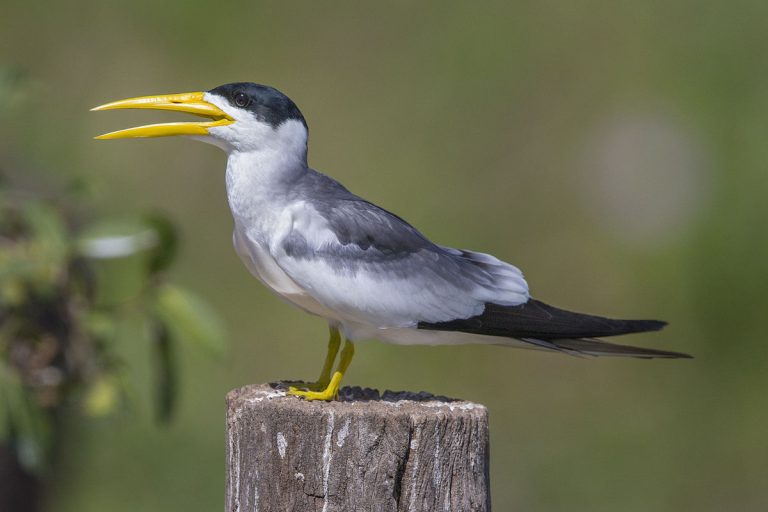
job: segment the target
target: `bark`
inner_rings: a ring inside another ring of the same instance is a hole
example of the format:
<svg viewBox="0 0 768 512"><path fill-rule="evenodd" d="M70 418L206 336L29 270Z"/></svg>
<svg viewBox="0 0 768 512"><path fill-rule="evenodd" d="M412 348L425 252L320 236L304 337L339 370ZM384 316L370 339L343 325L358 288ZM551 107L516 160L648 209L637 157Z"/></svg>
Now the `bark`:
<svg viewBox="0 0 768 512"><path fill-rule="evenodd" d="M227 479L226 512L307 511L428 511L485 512L490 510L488 462L489 454L487 409L482 405L419 393L396 393L344 388L339 402L310 402L289 396L269 385L254 385L231 391L227 398Z"/></svg>

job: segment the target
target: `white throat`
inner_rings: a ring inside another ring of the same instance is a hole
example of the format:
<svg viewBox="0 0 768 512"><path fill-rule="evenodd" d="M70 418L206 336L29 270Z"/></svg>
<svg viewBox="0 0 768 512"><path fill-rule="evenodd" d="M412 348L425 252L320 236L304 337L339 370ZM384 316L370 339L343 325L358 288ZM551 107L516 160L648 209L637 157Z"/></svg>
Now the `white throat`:
<svg viewBox="0 0 768 512"><path fill-rule="evenodd" d="M226 175L226 187L229 204L236 222L262 217L278 207L279 203L286 200L286 195L295 179L307 172L306 153L306 131L301 124L302 133L300 139L283 136L289 134L278 134L281 143L266 145L260 148L243 151L232 149L228 151ZM281 131L287 122L275 131Z"/></svg>
<svg viewBox="0 0 768 512"><path fill-rule="evenodd" d="M231 124L209 128L207 136L194 138L216 145L227 153L226 187L230 207L236 223L247 222L259 218L261 222L267 222L268 213L280 208L280 201L284 200L291 183L307 171L307 148L308 132L304 123L296 119L289 119L274 127L251 112L233 107L223 98L206 92L205 100L217 106L231 116L235 120Z"/></svg>

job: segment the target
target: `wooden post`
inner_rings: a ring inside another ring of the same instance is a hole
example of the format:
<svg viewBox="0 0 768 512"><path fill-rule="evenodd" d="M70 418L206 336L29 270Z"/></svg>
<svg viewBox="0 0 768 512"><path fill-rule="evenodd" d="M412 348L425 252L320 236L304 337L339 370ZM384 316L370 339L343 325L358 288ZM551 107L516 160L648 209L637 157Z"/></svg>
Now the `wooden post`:
<svg viewBox="0 0 768 512"><path fill-rule="evenodd" d="M290 396L270 385L252 385L231 391L227 397L227 471L226 512L316 511L320 512L451 511L457 512L490 511L487 409L482 405L419 393L385 393L357 388L342 388L338 402L310 402Z"/></svg>

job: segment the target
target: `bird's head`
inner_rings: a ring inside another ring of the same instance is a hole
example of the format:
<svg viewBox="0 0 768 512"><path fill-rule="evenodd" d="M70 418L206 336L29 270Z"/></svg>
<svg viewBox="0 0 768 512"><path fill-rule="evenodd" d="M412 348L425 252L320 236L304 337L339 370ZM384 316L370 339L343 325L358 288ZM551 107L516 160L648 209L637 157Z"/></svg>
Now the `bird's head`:
<svg viewBox="0 0 768 512"><path fill-rule="evenodd" d="M205 92L198 92L139 97L117 101L96 107L91 110L128 109L151 109L183 112L205 117L208 121L163 123L136 127L100 135L96 139L137 138L182 135L213 144L228 152L275 151L285 154L294 153L305 158L308 132L304 117L292 100L278 90L268 86L251 83L233 83L220 86Z"/></svg>

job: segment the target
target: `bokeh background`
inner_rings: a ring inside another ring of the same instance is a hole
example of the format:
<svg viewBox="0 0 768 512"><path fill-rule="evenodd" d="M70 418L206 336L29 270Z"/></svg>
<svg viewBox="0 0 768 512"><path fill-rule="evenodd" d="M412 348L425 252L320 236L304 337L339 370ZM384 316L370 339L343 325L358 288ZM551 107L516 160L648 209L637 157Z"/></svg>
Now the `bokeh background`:
<svg viewBox="0 0 768 512"><path fill-rule="evenodd" d="M95 212L119 216L142 208L163 209L180 225L184 245L172 278L206 298L228 325L228 353L218 360L196 350L183 351L181 401L176 421L159 429L140 400L128 412L107 420L72 420L56 466L47 504L50 511L221 510L224 490L224 395L229 389L253 382L315 376L327 342L324 322L286 306L248 276L231 247L231 223L223 185L224 157L216 148L179 139L107 142L91 140L97 133L175 117L156 112L88 113L91 106L130 96L208 89L232 81L255 81L276 86L295 100L310 123L310 163L358 193L403 216L439 243L491 252L523 268L536 297L559 306L612 316L663 318L671 323L663 333L637 336L626 341L693 353L694 361L593 360L491 347L397 347L374 342L361 345L345 382L384 389L426 390L485 403L491 414L493 503L496 510L575 511L763 510L768 500L768 346L766 342L768 234L768 3L760 1L711 2L682 1L440 3L99 1L35 2L0 0L0 68L24 80L4 80L1 93L10 99L0 113L0 163L43 185L81 179L92 184ZM141 357L125 335L126 353Z"/></svg>

